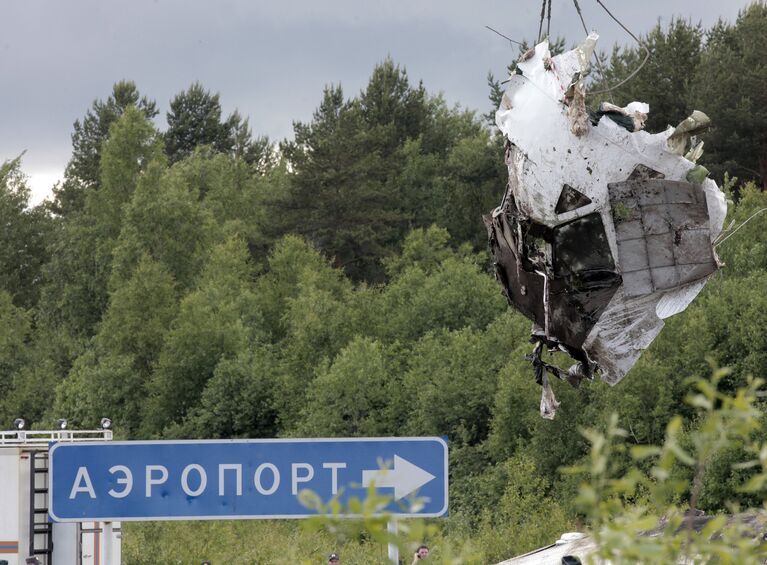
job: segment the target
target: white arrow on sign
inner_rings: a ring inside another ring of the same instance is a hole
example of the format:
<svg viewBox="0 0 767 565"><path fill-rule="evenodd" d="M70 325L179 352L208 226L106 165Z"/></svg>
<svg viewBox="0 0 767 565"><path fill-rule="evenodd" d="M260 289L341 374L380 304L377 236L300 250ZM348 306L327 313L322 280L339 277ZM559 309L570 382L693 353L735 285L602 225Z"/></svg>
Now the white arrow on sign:
<svg viewBox="0 0 767 565"><path fill-rule="evenodd" d="M393 469L363 470L362 483L366 487L373 483L379 488L394 488L395 500L399 500L436 478L435 476L395 454Z"/></svg>

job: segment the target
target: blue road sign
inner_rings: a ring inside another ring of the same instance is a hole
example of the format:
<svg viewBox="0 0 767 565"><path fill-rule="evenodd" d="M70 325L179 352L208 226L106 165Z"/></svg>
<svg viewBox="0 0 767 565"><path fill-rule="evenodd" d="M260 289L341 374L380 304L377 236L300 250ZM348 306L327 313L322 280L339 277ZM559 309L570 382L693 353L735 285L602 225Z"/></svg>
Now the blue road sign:
<svg viewBox="0 0 767 565"><path fill-rule="evenodd" d="M350 497L366 498L369 484L374 484L377 494L393 498L384 511L403 516L435 517L446 515L448 505L448 450L444 438L422 438L299 439L57 443L50 447L49 475L50 517L56 521L101 521L254 518L301 518L316 515L317 511L303 506L298 495L305 488L317 494L325 502L336 496L345 508Z"/></svg>

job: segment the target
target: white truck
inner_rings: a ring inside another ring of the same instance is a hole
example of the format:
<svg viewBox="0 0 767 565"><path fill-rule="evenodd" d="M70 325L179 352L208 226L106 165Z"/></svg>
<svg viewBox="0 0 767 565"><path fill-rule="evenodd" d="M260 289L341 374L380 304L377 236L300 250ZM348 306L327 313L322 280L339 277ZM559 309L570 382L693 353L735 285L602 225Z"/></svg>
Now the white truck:
<svg viewBox="0 0 767 565"><path fill-rule="evenodd" d="M43 565L119 565L121 561L121 537L120 524L105 522L57 523L52 521L48 513L48 450L51 442L82 442L112 440L111 429L73 431L64 429L51 431L24 430L22 421L18 430L0 431L0 565L24 565L26 557L36 556Z"/></svg>

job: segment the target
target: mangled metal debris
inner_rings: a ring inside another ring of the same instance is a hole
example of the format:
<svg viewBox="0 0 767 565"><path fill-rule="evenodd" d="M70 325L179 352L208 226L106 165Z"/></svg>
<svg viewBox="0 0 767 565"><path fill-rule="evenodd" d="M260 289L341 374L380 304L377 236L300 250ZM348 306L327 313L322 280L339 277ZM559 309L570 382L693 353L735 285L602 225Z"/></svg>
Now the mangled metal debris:
<svg viewBox="0 0 767 565"><path fill-rule="evenodd" d="M496 123L507 139L506 158L510 180L502 202L486 220L497 275L509 303L533 321L532 340L536 345L530 357L542 388L541 415L552 419L558 405L548 382L549 373L576 386L583 379L598 375L611 385L620 381L664 326L663 319L684 310L704 286L706 279L721 266L711 244L721 231L726 211L724 196L703 167L694 165L703 148L693 138L708 125L708 118L698 110L676 127L654 135L642 130L650 107L636 101L623 108L603 103L597 112L586 111L584 78L598 36L592 33L580 47L552 58L546 40L521 57L496 114ZM566 371L541 360L544 347L568 353L577 362Z"/></svg>

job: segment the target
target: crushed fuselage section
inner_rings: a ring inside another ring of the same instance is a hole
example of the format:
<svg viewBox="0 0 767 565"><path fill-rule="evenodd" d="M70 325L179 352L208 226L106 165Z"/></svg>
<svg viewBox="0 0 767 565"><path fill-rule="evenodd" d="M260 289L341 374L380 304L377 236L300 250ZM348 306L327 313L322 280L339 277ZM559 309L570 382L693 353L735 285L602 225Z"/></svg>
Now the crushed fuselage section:
<svg viewBox="0 0 767 565"><path fill-rule="evenodd" d="M584 79L597 35L591 34L584 44L573 50L551 58L546 41L526 53L519 61L496 114L497 125L506 137L506 162L510 178L502 203L485 219L497 277L510 304L533 321L532 341L537 344L530 357L544 391L541 413L552 418L557 405L546 379L546 372L575 383L598 372L610 384L618 383L660 331L664 318L683 310L700 291L707 278L721 266L711 244L721 231L726 211L723 194L694 162L703 150L693 137L707 125L706 115L697 111L679 126L654 135L642 130L650 107L636 101L623 108L604 103L598 112L587 112L584 105ZM541 360L543 347L565 351L577 362L566 371ZM690 153L681 156L690 144Z"/></svg>

